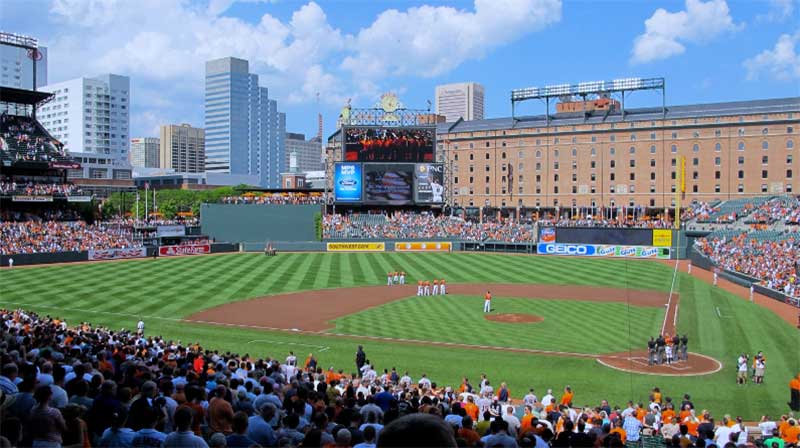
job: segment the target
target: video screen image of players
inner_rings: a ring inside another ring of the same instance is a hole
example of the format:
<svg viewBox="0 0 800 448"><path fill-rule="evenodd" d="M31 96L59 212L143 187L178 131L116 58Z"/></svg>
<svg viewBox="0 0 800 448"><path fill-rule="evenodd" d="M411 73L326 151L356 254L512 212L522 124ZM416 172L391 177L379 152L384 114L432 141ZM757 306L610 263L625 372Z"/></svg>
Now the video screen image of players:
<svg viewBox="0 0 800 448"><path fill-rule="evenodd" d="M380 162L406 162L411 163L432 162L434 158L435 129L429 128L359 128L345 128L345 161Z"/></svg>

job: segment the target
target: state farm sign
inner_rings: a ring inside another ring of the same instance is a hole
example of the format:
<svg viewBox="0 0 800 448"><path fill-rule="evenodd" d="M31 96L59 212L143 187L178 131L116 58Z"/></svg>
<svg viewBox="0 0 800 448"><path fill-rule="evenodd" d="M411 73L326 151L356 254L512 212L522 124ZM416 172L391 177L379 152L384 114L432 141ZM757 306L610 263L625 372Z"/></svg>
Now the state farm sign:
<svg viewBox="0 0 800 448"><path fill-rule="evenodd" d="M201 245L194 245L172 246L163 246L159 247L159 256L168 256L187 255L206 254L210 253L210 244L203 244Z"/></svg>

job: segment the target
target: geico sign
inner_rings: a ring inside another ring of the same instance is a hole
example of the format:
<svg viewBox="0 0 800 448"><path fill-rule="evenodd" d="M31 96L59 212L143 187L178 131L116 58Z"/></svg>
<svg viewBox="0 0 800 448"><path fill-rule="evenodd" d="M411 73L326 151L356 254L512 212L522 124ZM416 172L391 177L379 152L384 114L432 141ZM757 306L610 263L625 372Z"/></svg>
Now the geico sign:
<svg viewBox="0 0 800 448"><path fill-rule="evenodd" d="M559 255L575 255L590 256L595 254L595 247L588 245L551 244L540 244L538 248L540 253Z"/></svg>

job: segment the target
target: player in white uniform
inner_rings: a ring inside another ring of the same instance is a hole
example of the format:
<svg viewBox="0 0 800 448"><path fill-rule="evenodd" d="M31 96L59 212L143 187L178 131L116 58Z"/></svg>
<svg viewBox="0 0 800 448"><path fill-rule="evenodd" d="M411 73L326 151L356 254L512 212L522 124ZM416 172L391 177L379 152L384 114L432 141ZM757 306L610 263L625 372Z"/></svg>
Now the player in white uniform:
<svg viewBox="0 0 800 448"><path fill-rule="evenodd" d="M717 286L718 282L718 274L719 273L715 272L713 274L713 285L716 286Z"/></svg>
<svg viewBox="0 0 800 448"><path fill-rule="evenodd" d="M399 283L400 285L404 285L405 283L405 273L401 271L399 277Z"/></svg>
<svg viewBox="0 0 800 448"><path fill-rule="evenodd" d="M424 292L424 288L423 283L422 281L418 281L417 297L418 296L422 296Z"/></svg>
<svg viewBox="0 0 800 448"><path fill-rule="evenodd" d="M430 283L429 281L425 281L424 290L424 294L425 296L429 296L430 294Z"/></svg>
<svg viewBox="0 0 800 448"><path fill-rule="evenodd" d="M440 294L442 295L446 295L446 284L444 279L443 278L440 282Z"/></svg>
<svg viewBox="0 0 800 448"><path fill-rule="evenodd" d="M439 284L438 280L435 279L433 282L432 293L432 295L438 295L439 293Z"/></svg>
<svg viewBox="0 0 800 448"><path fill-rule="evenodd" d="M394 284L400 284L399 276L399 272L394 272L393 281Z"/></svg>

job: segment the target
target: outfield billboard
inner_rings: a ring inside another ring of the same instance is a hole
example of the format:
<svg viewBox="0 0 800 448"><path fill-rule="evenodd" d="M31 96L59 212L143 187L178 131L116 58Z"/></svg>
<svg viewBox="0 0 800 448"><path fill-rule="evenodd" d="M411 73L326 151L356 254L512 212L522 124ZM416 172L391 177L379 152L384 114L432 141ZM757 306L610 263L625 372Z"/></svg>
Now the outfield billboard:
<svg viewBox="0 0 800 448"><path fill-rule="evenodd" d="M325 245L328 252L385 252L385 242L342 242L338 243L330 242Z"/></svg>
<svg viewBox="0 0 800 448"><path fill-rule="evenodd" d="M196 245L185 245L165 246L161 246L158 248L159 256L167 256L188 255L207 254L211 252L211 246L208 244L200 244Z"/></svg>
<svg viewBox="0 0 800 448"><path fill-rule="evenodd" d="M554 243L539 243L537 246L537 253L545 255L579 256L598 257L644 258L670 259L670 249L666 247L614 245L576 244Z"/></svg>
<svg viewBox="0 0 800 448"><path fill-rule="evenodd" d="M430 241L426 242L394 242L394 248L396 252L449 252L451 249L451 242L433 242Z"/></svg>
<svg viewBox="0 0 800 448"><path fill-rule="evenodd" d="M146 248L142 247L140 248L114 249L92 250L88 251L88 256L89 260L104 260L121 259L138 258L147 257Z"/></svg>
<svg viewBox="0 0 800 448"><path fill-rule="evenodd" d="M362 201L363 191L362 166L360 163L336 163L334 171L334 198L336 202L345 203L359 203Z"/></svg>

